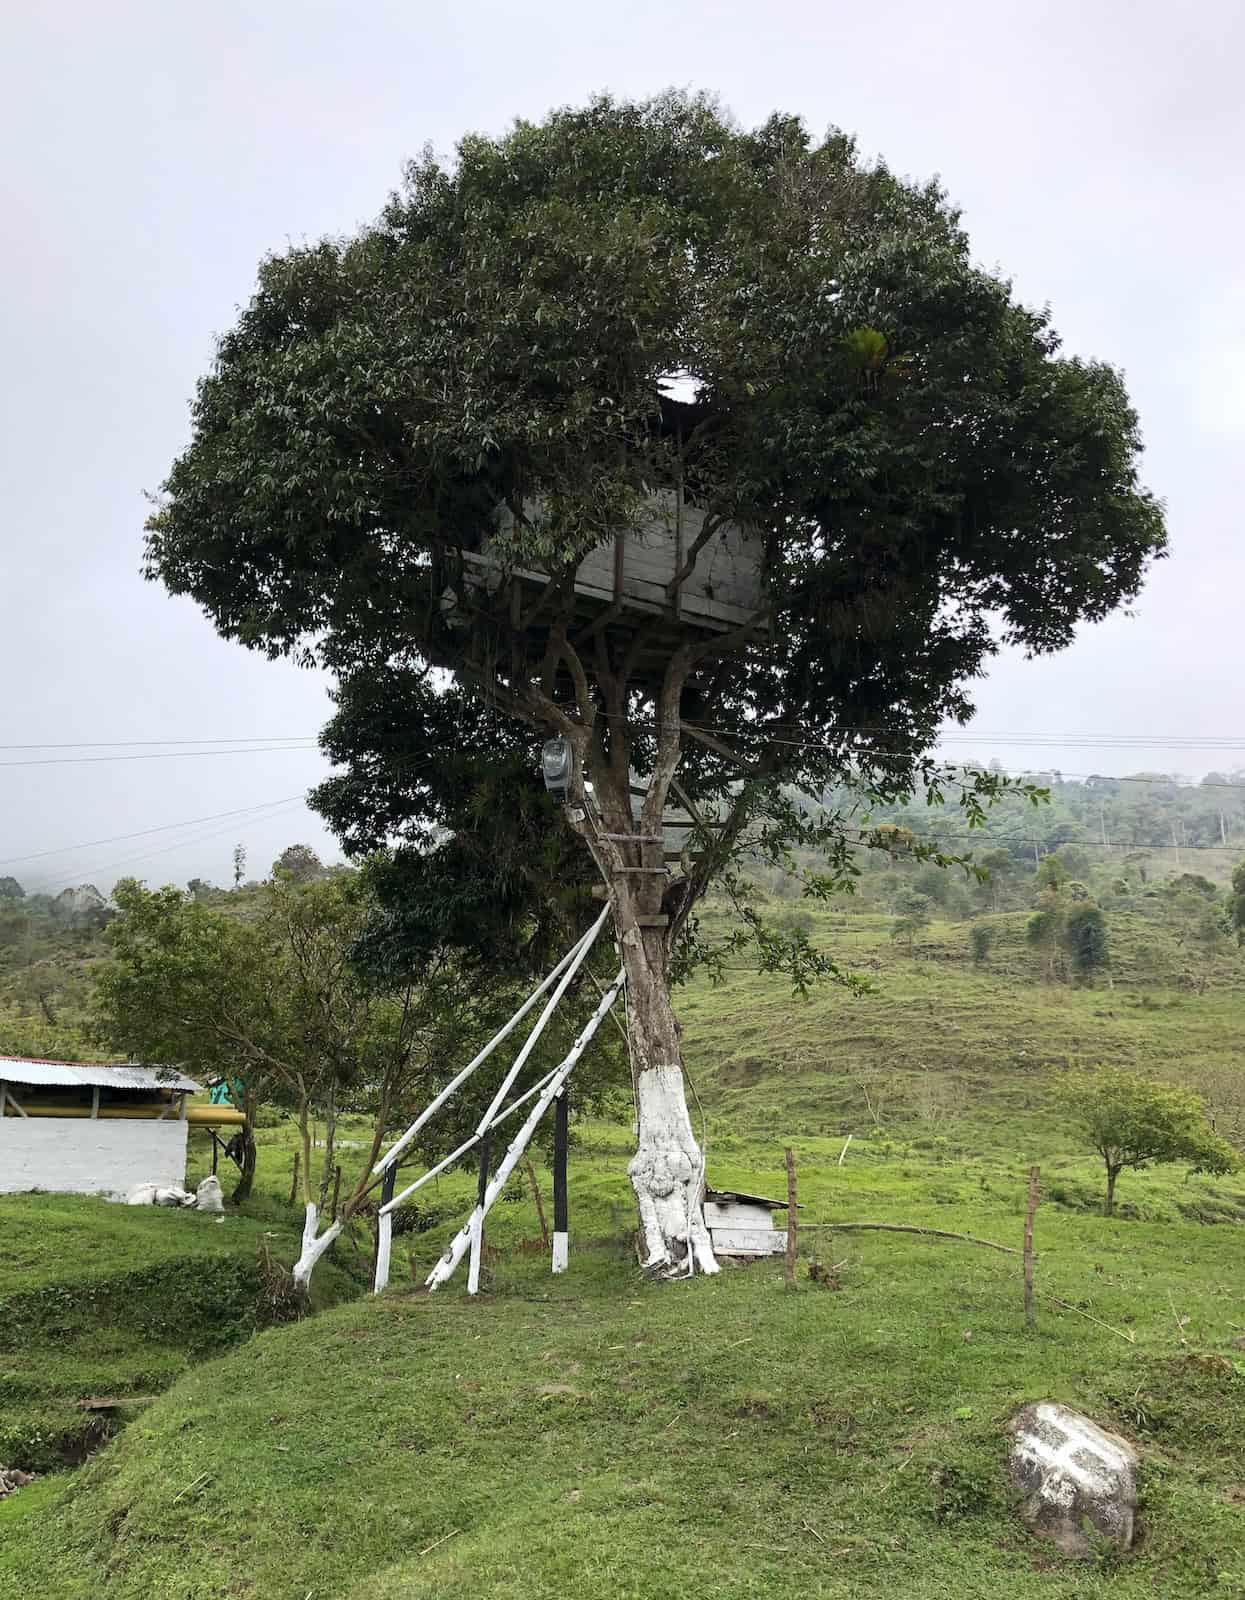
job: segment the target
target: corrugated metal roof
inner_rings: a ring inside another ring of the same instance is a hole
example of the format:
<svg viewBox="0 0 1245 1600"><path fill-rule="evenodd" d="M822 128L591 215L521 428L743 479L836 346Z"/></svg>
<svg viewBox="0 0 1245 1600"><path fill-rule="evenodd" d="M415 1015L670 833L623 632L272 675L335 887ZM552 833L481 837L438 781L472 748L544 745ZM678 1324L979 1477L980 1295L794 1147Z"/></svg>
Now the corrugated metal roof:
<svg viewBox="0 0 1245 1600"><path fill-rule="evenodd" d="M168 1089L191 1092L198 1092L202 1086L172 1069L127 1064L75 1063L0 1056L0 1081L39 1087L103 1087L123 1089Z"/></svg>

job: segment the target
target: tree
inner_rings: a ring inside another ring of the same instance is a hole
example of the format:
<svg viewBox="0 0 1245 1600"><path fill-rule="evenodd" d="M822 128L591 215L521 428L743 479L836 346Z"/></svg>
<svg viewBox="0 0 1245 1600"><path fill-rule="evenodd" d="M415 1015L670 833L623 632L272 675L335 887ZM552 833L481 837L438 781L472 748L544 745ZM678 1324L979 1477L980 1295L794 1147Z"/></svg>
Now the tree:
<svg viewBox="0 0 1245 1600"><path fill-rule="evenodd" d="M891 937L893 941L905 940L909 955L914 954L916 937L928 928L930 921L931 902L927 896L905 889L896 898L895 906L897 914L892 924Z"/></svg>
<svg viewBox="0 0 1245 1600"><path fill-rule="evenodd" d="M1245 861L1237 865L1232 874L1229 913L1232 925L1237 934L1238 942L1245 944Z"/></svg>
<svg viewBox="0 0 1245 1600"><path fill-rule="evenodd" d="M1080 900L1072 905L1065 917L1062 938L1068 954L1073 974L1080 979L1089 980L1108 965L1109 953L1107 923L1103 912L1097 905L1087 900Z"/></svg>
<svg viewBox="0 0 1245 1600"><path fill-rule="evenodd" d="M392 1108L404 1092L420 1027L426 1019L413 983L395 995L379 995L355 975L348 953L363 924L365 909L355 884L336 880L304 887L281 881L269 887L261 915L251 922L216 910L172 888L153 891L126 879L113 890L121 915L109 930L111 956L97 983L98 1025L105 1038L134 1055L245 1078L250 1088L293 1105L303 1145L300 1169L305 1216L301 1254L294 1268L294 1282L306 1291L316 1264L364 1200ZM368 1157L339 1214L320 1232L326 1184L314 1191L311 1126L313 1114L326 1118L326 1172L334 1160L333 1129L342 1094L365 1084L376 1111Z"/></svg>
<svg viewBox="0 0 1245 1600"><path fill-rule="evenodd" d="M1026 925L1026 938L1028 943L1043 955L1047 980L1054 981L1064 975L1063 957L1066 949L1066 907L1056 891L1047 889L1040 897L1037 908Z"/></svg>
<svg viewBox="0 0 1245 1600"><path fill-rule="evenodd" d="M392 915L375 894L375 876L386 864L373 861L368 872L335 874L302 886L282 877L263 887L255 915L243 916L205 904L171 887L153 892L128 879L113 890L121 915L109 930L111 957L98 975L96 1030L132 1055L246 1081L248 1107L263 1099L287 1106L298 1119L302 1148L299 1173L306 1221L294 1281L305 1290L316 1265L374 1188L371 1173L387 1134L405 1125L460 1064L515 1010L528 976L516 948L488 973L442 941L394 938ZM337 1157L336 1128L343 1111L366 1115L372 1124L365 1160L339 1211L323 1228L325 1203ZM472 1081L410 1153L443 1152L473 1128L492 1093L488 1083ZM576 1070L576 1103L599 1114L609 1108L621 1063L612 1041L600 1040ZM564 1054L577 1025L564 1017L550 1027L513 1089L520 1094ZM312 1146L312 1120L322 1124L324 1150L317 1183Z"/></svg>
<svg viewBox="0 0 1245 1600"><path fill-rule="evenodd" d="M235 891L242 886L245 876L247 853L245 845L240 842L235 845L233 853L233 877Z"/></svg>
<svg viewBox="0 0 1245 1600"><path fill-rule="evenodd" d="M995 849L982 856L979 863L985 875L972 886L973 897L984 907L994 911L1003 910L1008 903L1014 885L1019 877L1017 863L1006 849Z"/></svg>
<svg viewBox="0 0 1245 1600"><path fill-rule="evenodd" d="M1155 1162L1189 1162L1195 1170L1218 1174L1234 1170L1241 1162L1231 1145L1217 1135L1207 1120L1204 1100L1188 1088L1147 1079L1120 1069L1100 1068L1093 1072L1068 1072L1059 1083L1059 1099L1102 1159L1107 1173L1103 1215L1113 1216L1116 1182L1122 1169L1141 1169Z"/></svg>
<svg viewBox="0 0 1245 1600"><path fill-rule="evenodd" d="M273 878L284 877L296 884L306 884L324 875L325 869L316 852L305 844L294 844L286 848L272 865ZM235 851L235 878L237 875L237 864Z"/></svg>
<svg viewBox="0 0 1245 1600"><path fill-rule="evenodd" d="M25 898L25 892L18 880L10 876L0 877L0 900L21 900Z"/></svg>
<svg viewBox="0 0 1245 1600"><path fill-rule="evenodd" d="M836 132L817 144L791 116L742 131L705 98L668 94L640 105L603 98L493 138L465 138L451 169L424 155L372 227L265 259L257 289L197 391L192 442L174 465L148 529L147 574L204 605L223 636L330 668L346 685L376 675L407 679L414 724L374 718L347 751L347 780L365 790L390 739L430 767L464 746L486 755L511 717L514 743L534 765L542 738L565 738L572 756L565 816L607 882L628 983L640 1144L630 1167L652 1270L716 1269L699 1202L704 1163L688 1116L670 982L707 884L728 879L742 842L781 863L794 841L826 843L833 864L806 887L823 894L852 876L843 817L814 824L790 799L852 774L888 797L910 791L941 723L969 716L968 687L1002 637L1033 652L1052 651L1130 598L1165 541L1160 508L1137 483L1138 423L1113 369L1060 354L1046 315L1015 303L1006 282L975 266L957 214L936 185L903 182ZM680 562L650 608L586 603L574 580L584 556L686 507ZM761 584L732 626L694 626L681 602L701 555L732 528L749 530ZM663 816L671 794L699 818L682 873L664 871ZM970 819L1005 780L983 774L952 790ZM805 942L782 956L836 970ZM637 771L647 779L637 817L630 792Z"/></svg>
<svg viewBox="0 0 1245 1600"><path fill-rule="evenodd" d="M974 923L970 930L970 941L973 964L977 966L987 965L994 938L994 930L988 923Z"/></svg>

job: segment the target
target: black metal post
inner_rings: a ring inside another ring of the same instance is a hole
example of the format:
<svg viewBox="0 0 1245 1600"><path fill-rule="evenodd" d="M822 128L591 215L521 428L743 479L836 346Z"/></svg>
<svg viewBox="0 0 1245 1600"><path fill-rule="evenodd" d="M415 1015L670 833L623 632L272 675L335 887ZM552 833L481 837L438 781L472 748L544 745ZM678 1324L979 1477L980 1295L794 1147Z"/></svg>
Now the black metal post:
<svg viewBox="0 0 1245 1600"><path fill-rule="evenodd" d="M565 1091L555 1098L555 1132L553 1181L554 1193L554 1232L567 1233L568 1227L567 1161L569 1112L568 1097Z"/></svg>

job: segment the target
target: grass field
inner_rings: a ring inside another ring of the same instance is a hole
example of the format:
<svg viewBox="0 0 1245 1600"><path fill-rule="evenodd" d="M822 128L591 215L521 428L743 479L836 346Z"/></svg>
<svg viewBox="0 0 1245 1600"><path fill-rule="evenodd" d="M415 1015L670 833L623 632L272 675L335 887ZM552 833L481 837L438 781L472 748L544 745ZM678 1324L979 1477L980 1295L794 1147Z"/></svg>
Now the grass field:
<svg viewBox="0 0 1245 1600"><path fill-rule="evenodd" d="M219 1223L194 1213L164 1209L131 1209L84 1196L0 1196L0 1464L44 1471L89 1453L112 1420L80 1409L83 1398L147 1396L164 1389L194 1365L249 1337L265 1320L264 1276L257 1257L261 1240L280 1255L293 1249L293 1232L234 1215ZM323 1305L354 1291L342 1272L332 1266L316 1290Z"/></svg>
<svg viewBox="0 0 1245 1600"><path fill-rule="evenodd" d="M771 1263L681 1285L648 1285L633 1266L627 1127L583 1127L571 1167L572 1271L553 1281L535 1250L536 1216L522 1184L490 1216L488 1292L471 1302L458 1284L430 1299L413 1290L472 1196L468 1172L430 1184L424 1231L397 1236L392 1290L253 1337L214 1361L212 1347L170 1339L162 1382L185 1373L100 1456L0 1503L0 1597L84 1600L86 1596L348 1600L434 1595L657 1597L694 1589L717 1596L841 1595L986 1596L1005 1584L1017 1596L1245 1595L1245 1283L1241 1271L1245 1178L1204 1179L1171 1167L1123 1176L1116 1220L1097 1216L1102 1175L1053 1107L1051 1073L1064 1063L1110 1061L1209 1086L1237 1074L1245 1043L1245 975L1226 957L1201 995L1185 984L1181 951L1146 919L1116 919L1113 989L1040 984L1019 916L1000 917L990 966L971 967L964 926L935 926L913 958L891 947L883 920L820 912L812 934L878 986L861 1000L832 989L795 1002L777 981L738 971L680 995L688 1058L707 1137L710 1182L782 1193L782 1146L794 1146L803 1204L802 1256L837 1268L837 1291L807 1281L787 1295ZM1136 1439L1145 1456L1143 1534L1135 1553L1070 1570L1017 1530L1003 1483L1003 1419L1035 1398L1061 1398ZM22 1405L41 1381L63 1401L76 1382L104 1386L108 1316L74 1331L43 1317L44 1349L0 1349L0 1371ZM0 1231L0 1294L62 1295L86 1273L87 1202L17 1199L4 1206L63 1216L69 1236L13 1254L14 1226ZM1038 1330L1024 1328L1018 1259L968 1245L823 1227L834 1219L913 1223L1018 1245L1029 1163L1042 1164ZM99 1207L111 1224L99 1256L132 1273L174 1257L193 1276L180 1228L206 1219ZM265 1230L291 1240L289 1129L264 1130L254 1214L227 1222L241 1264ZM357 1274L367 1241L336 1249L337 1272ZM117 1358L137 1378L141 1339Z"/></svg>

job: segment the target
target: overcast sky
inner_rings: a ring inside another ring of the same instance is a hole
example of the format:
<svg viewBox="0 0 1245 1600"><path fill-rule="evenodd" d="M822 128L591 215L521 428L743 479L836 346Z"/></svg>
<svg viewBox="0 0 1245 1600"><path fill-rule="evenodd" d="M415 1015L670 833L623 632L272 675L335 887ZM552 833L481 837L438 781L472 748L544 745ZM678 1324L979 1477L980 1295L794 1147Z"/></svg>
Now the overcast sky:
<svg viewBox="0 0 1245 1600"><path fill-rule="evenodd" d="M1245 502L1245 101L1245 10L1225 0L1185 9L1157 1L876 0L867 7L812 0L504 4L294 0L135 3L47 0L8 9L0 71L0 180L7 247L1 256L0 593L0 867L33 888L138 873L155 882L230 878L233 843L246 842L254 876L294 839L336 856L334 842L298 798L324 769L311 741L328 713L324 680L221 642L191 603L173 600L138 576L145 501L188 436L187 400L269 249L366 223L425 142L447 155L464 130L496 131L602 89L638 97L671 85L716 91L743 123L755 124L776 108L801 114L816 133L835 123L909 176L939 174L963 210L978 260L1011 274L1022 299L1050 303L1068 348L1122 365L1146 429L1146 480L1168 502L1172 547L1131 618L1115 617L1051 661L1001 660L979 689L972 753L1084 772L1164 768L1193 774L1243 763L1240 506ZM207 753L114 761L107 741L230 740Z"/></svg>

